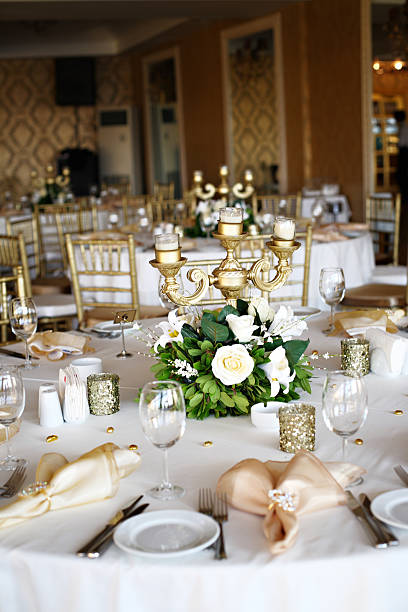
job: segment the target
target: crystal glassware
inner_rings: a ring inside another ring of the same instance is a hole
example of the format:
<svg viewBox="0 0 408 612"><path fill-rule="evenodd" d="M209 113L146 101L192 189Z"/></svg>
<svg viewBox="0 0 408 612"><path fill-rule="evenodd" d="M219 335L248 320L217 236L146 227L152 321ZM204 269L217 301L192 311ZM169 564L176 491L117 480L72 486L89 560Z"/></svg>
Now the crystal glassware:
<svg viewBox="0 0 408 612"><path fill-rule="evenodd" d="M12 299L9 306L9 314L10 324L13 332L17 338L21 338L25 343L25 349L26 357L24 365L20 367L27 369L30 369L37 366L37 364L33 364L30 358L28 347L28 340L35 334L37 327L38 319L35 305L32 299L27 297L25 297Z"/></svg>
<svg viewBox="0 0 408 612"><path fill-rule="evenodd" d="M330 321L329 328L323 332L328 334L334 330L334 314L335 306L343 299L345 291L345 282L343 268L321 268L319 287L320 294L324 300L330 307Z"/></svg>
<svg viewBox="0 0 408 612"><path fill-rule="evenodd" d="M365 382L360 376L350 374L346 375L344 371L328 372L323 386L322 401L322 409L324 422L328 429L337 435L342 438L342 460L347 461L347 444L348 438L356 433L364 423L367 417L368 407L367 392ZM351 484L360 484L362 479Z"/></svg>
<svg viewBox="0 0 408 612"><path fill-rule="evenodd" d="M149 492L151 496L161 500L171 500L181 497L184 493L184 489L178 485L174 485L169 482L167 449L171 447L184 435L186 420L186 415L184 398L181 386L176 381L156 381L148 383L143 387L140 398L139 407L140 420L144 434L155 446L163 451L163 479L160 485L153 487Z"/></svg>
<svg viewBox="0 0 408 612"><path fill-rule="evenodd" d="M7 456L0 461L0 470L14 470L18 464L26 463L25 460L11 455L11 451L9 441L9 428L21 415L24 409L25 399L24 388L20 370L15 366L5 366L0 368L0 424L4 426Z"/></svg>

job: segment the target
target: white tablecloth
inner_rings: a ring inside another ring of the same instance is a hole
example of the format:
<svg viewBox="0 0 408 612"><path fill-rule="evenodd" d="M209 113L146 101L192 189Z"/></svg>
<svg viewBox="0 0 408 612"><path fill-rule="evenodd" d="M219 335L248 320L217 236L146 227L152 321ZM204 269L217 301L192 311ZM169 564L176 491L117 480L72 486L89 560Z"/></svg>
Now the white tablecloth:
<svg viewBox="0 0 408 612"><path fill-rule="evenodd" d="M340 212L336 216L335 220L332 214L328 212L323 215L323 223L331 223L335 221L341 223L347 223L350 219L352 213L346 196L341 194L334 196L317 196L322 197L330 204L333 203L339 203L340 207ZM302 216L308 218L312 218L312 209L317 197L308 197L302 196Z"/></svg>
<svg viewBox="0 0 408 612"><path fill-rule="evenodd" d="M13 440L14 452L30 460L26 483L33 480L36 463L44 452L62 452L69 460L108 440L124 446L137 442L142 456L142 464L136 472L122 481L115 499L67 510L61 510L0 532L0 612L87 612L94 610L100 612L207 612L212 609L228 612L312 611L407 612L406 569L408 561L408 531L395 530L401 542L400 547L383 550L372 549L359 523L345 506L301 517L299 536L293 548L279 557L271 558L262 531L262 518L231 509L225 531L228 561L214 561L211 550L169 561L154 561L127 555L113 545L100 560L79 559L72 553L100 529L115 512L159 480L161 473L161 452L144 439L138 419L137 405L133 400L138 386L151 379L150 360L138 356L123 363L114 357L120 346L120 340L92 340L106 371L118 372L121 377L121 411L110 417L91 417L81 426L63 424L58 430L43 429L38 424L36 398L40 382L57 380L58 364L43 363L26 376L27 404L20 433ZM278 435L255 429L247 417L188 421L185 435L169 452L171 479L187 489L182 501L166 504L151 500L150 510L169 508L197 509L198 487L214 487L220 475L239 460L249 457L287 461L291 456L278 450ZM385 379L370 374L366 378L369 390L369 413L367 421L358 436L364 439L364 446L350 445L350 460L368 469L364 484L354 490L357 495L362 491L372 496L403 486L391 468L396 464L408 465L407 378ZM317 410L317 436L316 455L323 460L340 460L340 438L326 430L320 414L322 373L317 371L311 399ZM340 339L327 338L319 332L327 323L325 315L310 322L311 350L338 352ZM44 438L51 433L58 433L58 442L46 444ZM135 351L140 345L130 338L128 347ZM328 367L337 367L338 358L323 363ZM404 410L403 417L392 414L397 407ZM113 435L106 434L107 424L115 427ZM213 446L203 447L204 440L213 440ZM14 360L2 357L2 363Z"/></svg>

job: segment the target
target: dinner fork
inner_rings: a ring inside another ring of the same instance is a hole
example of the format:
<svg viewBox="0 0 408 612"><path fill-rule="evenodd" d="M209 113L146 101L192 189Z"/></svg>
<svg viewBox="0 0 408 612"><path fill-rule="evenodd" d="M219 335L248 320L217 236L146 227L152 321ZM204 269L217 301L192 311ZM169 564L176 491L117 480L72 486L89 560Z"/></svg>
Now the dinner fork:
<svg viewBox="0 0 408 612"><path fill-rule="evenodd" d="M395 472L406 486L408 486L408 474L404 468L400 465L398 465L393 468Z"/></svg>
<svg viewBox="0 0 408 612"><path fill-rule="evenodd" d="M228 521L228 506L225 492L219 495L215 494L213 505L213 518L218 522L220 529L220 535L216 543L215 559L226 559L227 555L225 549L223 529L223 522Z"/></svg>
<svg viewBox="0 0 408 612"><path fill-rule="evenodd" d="M199 512L209 516L213 516L213 506L212 493L210 489L206 488L199 488Z"/></svg>
<svg viewBox="0 0 408 612"><path fill-rule="evenodd" d="M3 486L0 487L0 496L8 498L14 496L20 488L25 476L26 471L26 467L24 463L20 463L15 469L10 477Z"/></svg>

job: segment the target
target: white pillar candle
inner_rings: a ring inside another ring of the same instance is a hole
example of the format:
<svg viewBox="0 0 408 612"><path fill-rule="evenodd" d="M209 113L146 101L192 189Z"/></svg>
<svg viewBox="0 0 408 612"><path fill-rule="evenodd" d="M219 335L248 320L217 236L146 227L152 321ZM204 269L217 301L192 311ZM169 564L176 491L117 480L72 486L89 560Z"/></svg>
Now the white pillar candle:
<svg viewBox="0 0 408 612"><path fill-rule="evenodd" d="M224 176L228 175L228 167L226 165L222 165L224 166L221 166L220 171L220 175Z"/></svg>
<svg viewBox="0 0 408 612"><path fill-rule="evenodd" d="M226 223L241 223L243 220L242 208L226 207L220 209L219 214L219 221Z"/></svg>
<svg viewBox="0 0 408 612"><path fill-rule="evenodd" d="M200 182L202 180L203 176L203 172L198 170L196 171L194 171L194 181L196 182Z"/></svg>
<svg viewBox="0 0 408 612"><path fill-rule="evenodd" d="M247 169L246 171L245 169L245 173L244 175L245 181L250 182L253 180L253 174L251 170Z"/></svg>
<svg viewBox="0 0 408 612"><path fill-rule="evenodd" d="M175 250L179 248L179 238L178 234L172 233L171 234L167 233L168 234L160 234L155 237L155 249L159 251L170 251Z"/></svg>
<svg viewBox="0 0 408 612"><path fill-rule="evenodd" d="M290 241L294 239L295 235L295 222L293 219L282 217L276 217L273 227L273 235L275 239L282 240L286 240Z"/></svg>

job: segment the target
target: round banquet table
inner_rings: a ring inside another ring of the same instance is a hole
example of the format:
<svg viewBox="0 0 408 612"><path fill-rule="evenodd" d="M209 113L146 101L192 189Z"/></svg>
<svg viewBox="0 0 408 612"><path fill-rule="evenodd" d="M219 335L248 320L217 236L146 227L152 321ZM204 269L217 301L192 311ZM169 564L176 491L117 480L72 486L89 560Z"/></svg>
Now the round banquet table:
<svg viewBox="0 0 408 612"><path fill-rule="evenodd" d="M319 293L319 279L321 267L340 267L344 269L346 288L352 288L367 283L371 277L375 266L375 261L372 238L368 232L364 232L360 236L346 240L333 242L321 242L313 241L311 252L308 305L322 309L329 308L323 301ZM159 305L158 288L160 273L148 264L154 257L154 250L137 249L136 260L140 304L145 305ZM196 248L192 250L182 250L182 255L192 261L197 260L220 259L225 256L225 251L215 239L195 239ZM273 293L273 297L287 296L290 294L300 296L302 287L296 286L286 286ZM184 288L185 293L192 293L195 286L186 279L182 268ZM290 280L301 280L303 272L302 268L295 268ZM294 255L293 261L294 265L304 258L300 248ZM250 255L244 251L241 256L245 257Z"/></svg>
<svg viewBox="0 0 408 612"><path fill-rule="evenodd" d="M230 612L268 612L272 610L306 612L317 610L375 612L405 612L407 608L405 584L408 555L408 531L395 530L401 542L400 547L383 550L373 549L359 523L347 508L342 506L301 517L298 537L293 547L279 557L271 558L262 530L262 518L230 508L225 534L228 560L215 562L211 549L172 560L150 560L129 555L112 545L102 558L92 560L77 558L74 552L105 525L115 513L159 480L161 473L161 452L144 439L139 422L137 404L133 401L137 387L152 379L151 360L139 355L124 362L115 359L121 340L92 340L92 344L103 361L105 371L119 372L121 379L121 410L113 416L92 416L82 425L65 424L52 430L39 427L37 415L38 386L45 381L57 382L59 366L68 364L70 359L55 364L41 360L41 366L25 374L27 400L21 430L13 440L14 452L29 461L26 484L33 481L36 465L43 452L62 452L70 461L107 440L126 447L130 442L139 444L142 460L138 470L120 482L119 491L113 499L55 512L0 531L0 610L6 612L38 611L47 612L88 612L93 609L102 612L163 612L207 612L212 609ZM278 450L278 434L254 428L248 416L187 422L185 435L169 452L171 480L185 487L186 496L177 502L165 503L147 499L151 504L148 511L170 508L197 509L198 487L215 487L219 476L238 461L250 457L266 460L288 461L292 456ZM363 491L371 497L402 486L391 467L397 464L408 465L408 422L406 377L387 379L370 374L366 377L369 393L369 412L367 422L357 435L365 440L362 446L350 445L349 460L366 468L365 482L354 490L355 495ZM316 455L323 461L340 460L340 439L325 428L320 412L323 371L315 370L311 400L316 407L317 419ZM320 332L327 323L325 314L309 320L310 350L338 352L340 339L327 338ZM138 338L128 336L128 346L132 351L143 350ZM56 432L60 438L52 444L45 444L45 437ZM337 368L338 358L323 362L324 367ZM392 414L397 407L404 410L403 417ZM1 363L19 360L1 356ZM213 446L203 447L204 440L213 440ZM114 434L106 434L108 424L114 427ZM8 503L0 498L0 505Z"/></svg>

